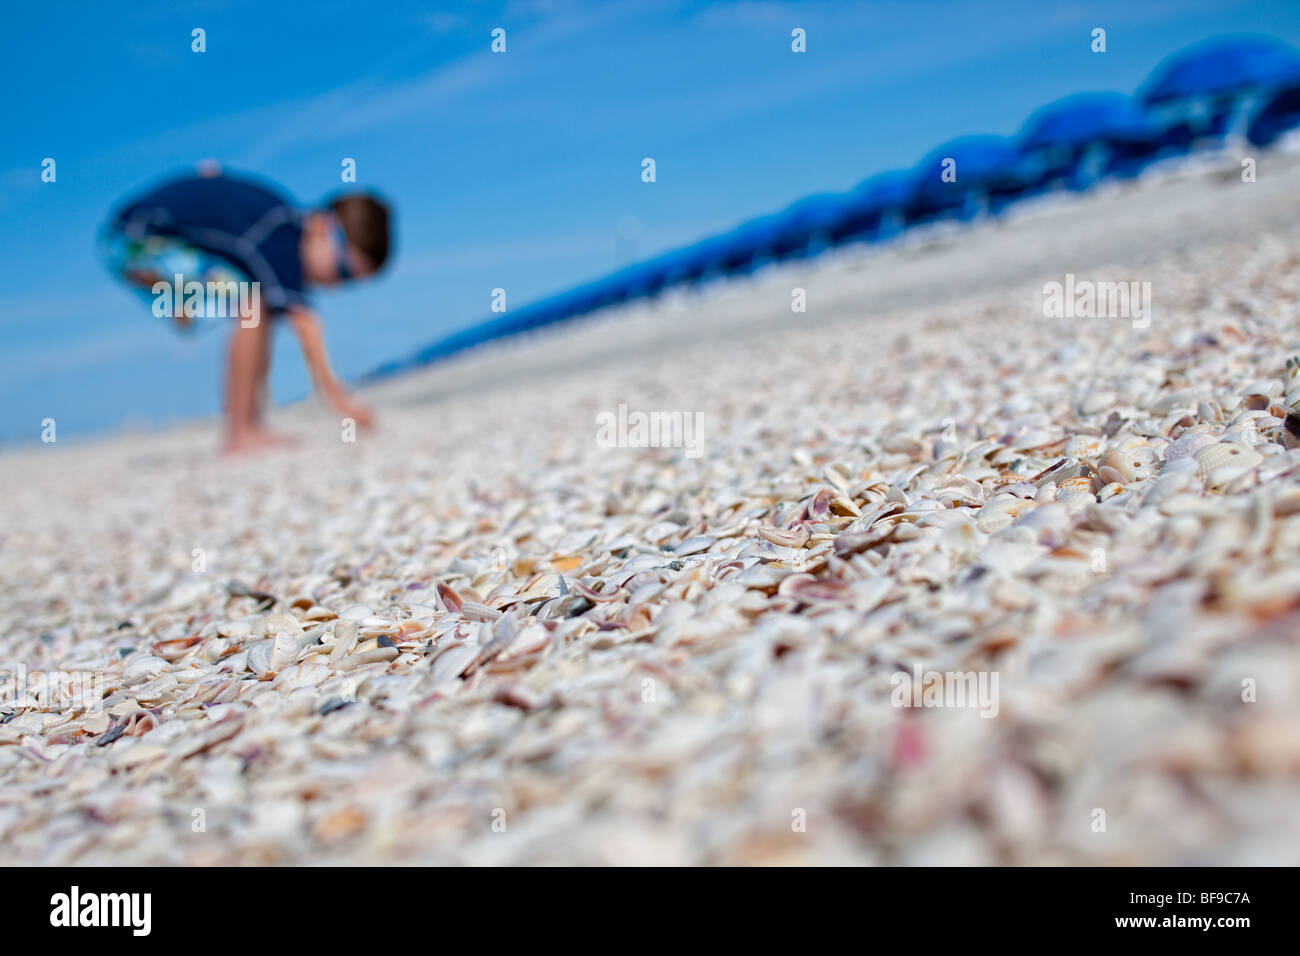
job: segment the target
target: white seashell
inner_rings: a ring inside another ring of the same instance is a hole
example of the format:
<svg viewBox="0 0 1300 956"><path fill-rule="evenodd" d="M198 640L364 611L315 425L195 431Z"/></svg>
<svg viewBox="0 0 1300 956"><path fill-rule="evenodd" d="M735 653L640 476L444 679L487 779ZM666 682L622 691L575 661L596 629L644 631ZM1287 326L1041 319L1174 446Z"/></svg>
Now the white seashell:
<svg viewBox="0 0 1300 956"><path fill-rule="evenodd" d="M153 678L167 667L167 661L161 658L150 655L145 655L132 659L126 666L123 672L123 681L129 685Z"/></svg>
<svg viewBox="0 0 1300 956"><path fill-rule="evenodd" d="M1113 407L1118 400L1118 396L1112 391L1098 390L1100 391L1089 391L1078 404L1078 410L1081 415L1088 416L1101 413Z"/></svg>
<svg viewBox="0 0 1300 956"><path fill-rule="evenodd" d="M1148 409L1153 415L1162 416L1167 414L1176 407L1183 406L1193 407L1199 398L1194 389L1183 389L1163 395L1149 405Z"/></svg>
<svg viewBox="0 0 1300 956"><path fill-rule="evenodd" d="M279 631L275 636L271 644L268 662L268 670L273 673L279 671L292 664L296 660L299 648L297 637L286 631Z"/></svg>
<svg viewBox="0 0 1300 956"><path fill-rule="evenodd" d="M663 521L651 525L645 529L642 536L644 540L653 544L658 544L683 530L681 526L672 522Z"/></svg>
<svg viewBox="0 0 1300 956"><path fill-rule="evenodd" d="M337 621L334 626L334 634L335 640L329 656L330 665L338 666L344 657L351 652L357 643L358 633L357 620L344 618Z"/></svg>
<svg viewBox="0 0 1300 956"><path fill-rule="evenodd" d="M268 637L282 631L295 635L301 634L303 629L298 619L292 615L284 613L275 613L267 616L264 620L264 632Z"/></svg>
<svg viewBox="0 0 1300 956"><path fill-rule="evenodd" d="M1262 463L1263 457L1249 447L1241 443L1220 442L1201 449L1194 456L1198 466L1198 471L1208 487L1218 488L1239 477Z"/></svg>
<svg viewBox="0 0 1300 956"><path fill-rule="evenodd" d="M260 678L270 671L270 666L272 645L272 641L261 641L246 650L246 667Z"/></svg>
<svg viewBox="0 0 1300 956"><path fill-rule="evenodd" d="M1068 458L1079 459L1096 457L1103 452L1104 446L1101 437L1090 435L1073 435L1066 444L1063 454Z"/></svg>
<svg viewBox="0 0 1300 956"><path fill-rule="evenodd" d="M1123 484L1116 482L1112 482L1105 485L1097 492L1097 497L1098 501L1105 501L1118 495L1124 491Z"/></svg>
<svg viewBox="0 0 1300 956"><path fill-rule="evenodd" d="M442 683L459 677L477 657L479 649L463 644L457 644L450 647L440 653L434 660L432 666L432 678L435 683Z"/></svg>
<svg viewBox="0 0 1300 956"><path fill-rule="evenodd" d="M1143 507L1151 507L1160 505L1163 501L1175 495L1186 491L1196 485L1196 471L1184 468L1174 471L1163 470L1160 476L1145 493L1142 500Z"/></svg>
<svg viewBox="0 0 1300 956"><path fill-rule="evenodd" d="M920 456L923 450L921 442L907 434L897 433L882 439L881 447L884 451L896 454L902 454L914 458Z"/></svg>
<svg viewBox="0 0 1300 956"><path fill-rule="evenodd" d="M494 622L502 617L502 612L477 602L467 601L462 606L462 614L468 620L482 622Z"/></svg>
<svg viewBox="0 0 1300 956"><path fill-rule="evenodd" d="M978 550L979 545L977 540L975 527L968 521L951 524L940 533L938 545L941 550L952 556L967 560L971 559Z"/></svg>
<svg viewBox="0 0 1300 956"><path fill-rule="evenodd" d="M1185 431L1165 449L1166 463L1194 456L1197 451L1209 445L1216 443L1217 439L1205 429L1198 428Z"/></svg>
<svg viewBox="0 0 1300 956"><path fill-rule="evenodd" d="M1068 514L1076 514L1081 512L1089 506L1097 502L1097 496L1089 492L1069 490L1056 497L1056 504L1063 506Z"/></svg>
<svg viewBox="0 0 1300 956"><path fill-rule="evenodd" d="M1155 474L1158 464L1158 457L1154 449L1146 445L1137 445L1126 449L1122 448L1113 449L1101 457L1098 468L1098 479L1107 484L1114 482L1127 484Z"/></svg>
<svg viewBox="0 0 1300 956"><path fill-rule="evenodd" d="M697 536L684 540L672 550L679 556L687 556L707 551L716 543L716 539L708 536Z"/></svg>
<svg viewBox="0 0 1300 956"><path fill-rule="evenodd" d="M1183 472L1197 473L1199 467L1194 455L1166 461L1162 467L1160 473L1162 475Z"/></svg>

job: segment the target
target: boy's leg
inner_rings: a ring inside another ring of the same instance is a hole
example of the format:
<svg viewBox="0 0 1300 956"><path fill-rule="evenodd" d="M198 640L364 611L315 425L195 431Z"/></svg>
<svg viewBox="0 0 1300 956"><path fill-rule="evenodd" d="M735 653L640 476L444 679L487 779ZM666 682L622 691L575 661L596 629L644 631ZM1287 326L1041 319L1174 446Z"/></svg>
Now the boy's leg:
<svg viewBox="0 0 1300 956"><path fill-rule="evenodd" d="M254 413L256 421L260 424L265 420L268 406L269 381L272 353L272 335L268 325L260 355L261 361L258 369L256 389L254 401Z"/></svg>
<svg viewBox="0 0 1300 956"><path fill-rule="evenodd" d="M262 427L260 407L265 377L269 371L270 353L270 323L259 316L256 324L246 327L243 322L236 321L231 337L227 363L226 392L226 451L231 452L247 451L284 444L282 440Z"/></svg>

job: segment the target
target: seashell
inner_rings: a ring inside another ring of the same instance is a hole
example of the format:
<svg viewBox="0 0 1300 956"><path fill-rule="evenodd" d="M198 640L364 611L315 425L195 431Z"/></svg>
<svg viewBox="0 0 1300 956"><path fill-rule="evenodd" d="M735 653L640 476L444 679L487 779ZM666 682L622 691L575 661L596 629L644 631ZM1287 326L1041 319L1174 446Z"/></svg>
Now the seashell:
<svg viewBox="0 0 1300 956"><path fill-rule="evenodd" d="M480 622L493 622L502 616L502 612L478 602L466 601L461 608L462 615L468 620Z"/></svg>
<svg viewBox="0 0 1300 956"><path fill-rule="evenodd" d="M597 591L581 582L575 582L573 586L573 592L595 603L605 603L617 600L623 595L622 589L614 588L603 591Z"/></svg>
<svg viewBox="0 0 1300 956"><path fill-rule="evenodd" d="M1076 477L1068 478L1061 482L1058 488L1058 497L1063 494L1076 493L1084 493L1092 497L1094 490L1094 479L1088 475L1081 475Z"/></svg>
<svg viewBox="0 0 1300 956"><path fill-rule="evenodd" d="M880 521L866 532L843 532L833 539L833 550L838 557L845 558L867 551L892 540L902 525L902 522Z"/></svg>
<svg viewBox="0 0 1300 956"><path fill-rule="evenodd" d="M1063 452L1067 458L1079 460L1080 459L1096 457L1104 451L1104 444L1100 436L1086 435L1074 435L1068 440Z"/></svg>
<svg viewBox="0 0 1300 956"><path fill-rule="evenodd" d="M357 651L341 660L340 669L346 671L353 670L368 664L386 662L396 659L400 653L396 647L391 646L376 646Z"/></svg>
<svg viewBox="0 0 1300 956"><path fill-rule="evenodd" d="M198 635L189 637L156 642L152 647L154 654L166 661L174 661L182 657L196 644L202 640Z"/></svg>
<svg viewBox="0 0 1300 956"><path fill-rule="evenodd" d="M1155 474L1158 463L1158 457L1155 450L1144 444L1126 449L1116 448L1106 453L1100 460L1097 472L1099 480L1106 484L1113 482L1127 484Z"/></svg>
<svg viewBox="0 0 1300 956"><path fill-rule="evenodd" d="M1019 450L1028 450L1037 449L1053 445L1061 441L1063 437L1059 430L1037 429L1030 429L1015 437L1009 447Z"/></svg>
<svg viewBox="0 0 1300 956"><path fill-rule="evenodd" d="M836 496L830 489L821 489L811 499L807 507L808 518L813 521L825 520L831 513L831 504Z"/></svg>
<svg viewBox="0 0 1300 956"><path fill-rule="evenodd" d="M1220 442L1201 449L1194 454L1199 474L1209 488L1218 488L1234 480L1262 463L1263 457L1245 444L1239 443Z"/></svg>
<svg viewBox="0 0 1300 956"><path fill-rule="evenodd" d="M558 620L583 614L593 606L592 602L580 594L567 594L549 601L538 609L537 616L539 620Z"/></svg>
<svg viewBox="0 0 1300 956"><path fill-rule="evenodd" d="M885 451L890 453L906 455L911 458L919 457L923 451L923 447L920 441L905 434L897 433L884 438L881 442L881 448Z"/></svg>
<svg viewBox="0 0 1300 956"><path fill-rule="evenodd" d="M238 640L242 640L248 638L252 632L251 625L245 621L232 621L230 622L224 622L218 626L217 633L222 636Z"/></svg>
<svg viewBox="0 0 1300 956"><path fill-rule="evenodd" d="M263 620L263 633L269 637L281 631L285 631L295 635L300 635L303 629L299 619L288 613L276 613L266 616Z"/></svg>
<svg viewBox="0 0 1300 956"><path fill-rule="evenodd" d="M438 596L446 610L453 613L458 613L462 610L463 601L459 594L449 586L443 583L439 582L436 589Z"/></svg>
<svg viewBox="0 0 1300 956"><path fill-rule="evenodd" d="M341 661L356 646L358 635L358 627L355 619L341 619L334 624L334 634L335 640L329 656L330 665L338 666Z"/></svg>
<svg viewBox="0 0 1300 956"><path fill-rule="evenodd" d="M979 530L988 534L1009 526L1021 515L1037 506L1036 502L1032 499L1007 496L999 496L986 503L979 511L976 523Z"/></svg>
<svg viewBox="0 0 1300 956"><path fill-rule="evenodd" d="M1117 482L1112 482L1099 489L1096 496L1099 501L1105 501L1118 495L1123 492L1124 488L1122 484Z"/></svg>
<svg viewBox="0 0 1300 956"><path fill-rule="evenodd" d="M1177 494L1185 492L1196 485L1196 472L1184 469L1171 472L1163 471L1143 496L1142 503L1143 507L1159 506L1165 500Z"/></svg>
<svg viewBox="0 0 1300 956"><path fill-rule="evenodd" d="M1080 401L1077 407L1080 415L1087 416L1098 414L1113 406L1118 400L1118 396L1112 391L1099 390L1088 392Z"/></svg>
<svg viewBox="0 0 1300 956"><path fill-rule="evenodd" d="M1075 490L1066 490L1066 491L1057 495L1055 500L1057 504L1063 507L1067 513L1072 515L1083 511L1088 505L1096 503L1098 497L1090 491Z"/></svg>
<svg viewBox="0 0 1300 956"><path fill-rule="evenodd" d="M1087 467L1080 462L1067 458L1061 458L1029 480L1039 489L1050 483L1055 483L1059 486L1061 481L1087 473Z"/></svg>
<svg viewBox="0 0 1300 956"><path fill-rule="evenodd" d="M1204 422L1219 424L1223 421L1223 412L1221 407L1217 402L1211 401L1200 401L1197 405L1197 415L1198 419Z"/></svg>
<svg viewBox="0 0 1300 956"><path fill-rule="evenodd" d="M443 683L460 677L476 658L479 653L476 649L464 644L457 644L449 647L438 655L432 662L432 678L435 683Z"/></svg>
<svg viewBox="0 0 1300 956"><path fill-rule="evenodd" d="M777 587L784 576L787 576L789 572L782 574L780 570L769 565L755 565L744 569L728 578L728 580L752 589L765 590Z"/></svg>
<svg viewBox="0 0 1300 956"><path fill-rule="evenodd" d="M1028 528L1038 531L1042 530L1058 532L1063 532L1069 530L1070 524L1067 508L1060 501L1040 505L1022 514L1015 523L1018 528ZM1086 495L1088 503L1093 500L1091 495Z"/></svg>
<svg viewBox="0 0 1300 956"><path fill-rule="evenodd" d="M266 675L270 670L270 664L272 645L272 641L261 641L246 650L245 657L246 668L260 678Z"/></svg>
<svg viewBox="0 0 1300 956"><path fill-rule="evenodd" d="M842 493L847 492L852 483L852 471L849 465L841 462L833 462L824 467L822 474L826 481Z"/></svg>
<svg viewBox="0 0 1300 956"><path fill-rule="evenodd" d="M716 543L717 539L707 536L695 536L687 539L676 546L672 551L679 556L687 556L707 551Z"/></svg>
<svg viewBox="0 0 1300 956"><path fill-rule="evenodd" d="M1186 471L1196 473L1199 467L1194 455L1171 460L1167 460L1161 468L1160 473L1162 475Z"/></svg>
<svg viewBox="0 0 1300 956"><path fill-rule="evenodd" d="M1146 409L1154 415L1161 416L1167 415L1173 408L1182 406L1193 407L1198 400L1197 392L1192 389L1183 389L1160 396Z"/></svg>
<svg viewBox="0 0 1300 956"><path fill-rule="evenodd" d="M998 489L1000 493L1007 494L1016 497L1026 499L1031 499L1035 498L1038 490L1037 486L1030 482L1021 480L1004 484Z"/></svg>
<svg viewBox="0 0 1300 956"><path fill-rule="evenodd" d="M797 528L788 530L764 526L760 526L757 530L758 536L769 542L783 547L796 548L803 548L807 543L810 536L808 531L804 528Z"/></svg>
<svg viewBox="0 0 1300 956"><path fill-rule="evenodd" d="M960 448L956 441L940 437L935 440L933 448L933 460L937 462L955 459L959 456Z"/></svg>
<svg viewBox="0 0 1300 956"><path fill-rule="evenodd" d="M373 612L368 606L361 604L354 604L344 609L339 615L340 619L358 621L373 616Z"/></svg>
<svg viewBox="0 0 1300 956"><path fill-rule="evenodd" d="M126 666L123 672L123 681L127 686L151 679L160 673L166 668L168 663L165 659L149 655L142 655L132 659Z"/></svg>
<svg viewBox="0 0 1300 956"><path fill-rule="evenodd" d="M682 526L673 522L661 521L653 524L646 528L641 537L646 541L657 545L674 535L683 531Z"/></svg>
<svg viewBox="0 0 1300 956"><path fill-rule="evenodd" d="M1165 449L1165 458L1167 462L1173 461L1194 456L1200 449L1217 442L1216 438L1205 429L1201 428L1196 428L1185 431Z"/></svg>
<svg viewBox="0 0 1300 956"><path fill-rule="evenodd" d="M939 536L938 545L941 551L953 557L969 560L978 552L978 543L974 525L966 520L946 526Z"/></svg>
<svg viewBox="0 0 1300 956"><path fill-rule="evenodd" d="M282 630L277 632L271 642L268 657L267 670L272 673L277 672L295 662L299 650L298 637L286 630Z"/></svg>
<svg viewBox="0 0 1300 956"><path fill-rule="evenodd" d="M830 511L835 515L856 517L861 515L861 511L855 503L843 495L838 495L830 501Z"/></svg>
<svg viewBox="0 0 1300 956"><path fill-rule="evenodd" d="M782 580L777 593L811 604L848 603L853 599L853 589L846 584L833 578L817 578L810 574L794 574Z"/></svg>

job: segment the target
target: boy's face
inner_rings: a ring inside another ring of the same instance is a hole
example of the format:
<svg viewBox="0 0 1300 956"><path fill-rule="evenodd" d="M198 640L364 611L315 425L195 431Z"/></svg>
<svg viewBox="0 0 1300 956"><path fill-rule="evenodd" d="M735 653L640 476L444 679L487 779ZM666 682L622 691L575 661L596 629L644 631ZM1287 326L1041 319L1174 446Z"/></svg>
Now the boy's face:
<svg viewBox="0 0 1300 956"><path fill-rule="evenodd" d="M364 254L346 244L336 218L330 213L316 212L307 216L302 236L300 254L304 275L311 283L318 285L335 285L346 279L361 278L373 274L375 270Z"/></svg>

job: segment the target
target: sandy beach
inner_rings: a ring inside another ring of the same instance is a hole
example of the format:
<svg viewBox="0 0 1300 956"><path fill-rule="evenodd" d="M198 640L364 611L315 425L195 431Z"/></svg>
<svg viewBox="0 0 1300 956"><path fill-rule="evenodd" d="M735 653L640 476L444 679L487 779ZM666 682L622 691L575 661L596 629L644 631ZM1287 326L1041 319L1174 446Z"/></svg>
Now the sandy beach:
<svg viewBox="0 0 1300 956"><path fill-rule="evenodd" d="M7 864L1300 864L1300 453L1286 440L1285 412L1299 400L1300 158L1268 154L1249 184L1235 163L1028 205L1002 220L922 235L885 249L851 248L505 341L367 390L381 428L354 441L314 402L275 411L271 424L300 438L299 448L258 460L222 461L215 422L0 451L0 671L90 673L103 693L92 705L0 704L0 862ZM1077 281L1151 283L1147 316L1045 317L1044 284ZM698 447L605 447L597 422L629 413L680 413L699 423ZM970 675L978 700L954 705L948 675Z"/></svg>

